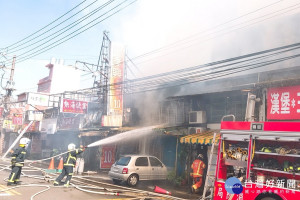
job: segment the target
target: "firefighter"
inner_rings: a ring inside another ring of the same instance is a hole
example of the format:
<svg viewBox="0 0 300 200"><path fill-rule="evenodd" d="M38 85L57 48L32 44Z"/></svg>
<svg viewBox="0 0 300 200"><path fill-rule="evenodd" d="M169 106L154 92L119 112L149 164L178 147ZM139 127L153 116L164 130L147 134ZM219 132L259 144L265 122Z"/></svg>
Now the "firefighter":
<svg viewBox="0 0 300 200"><path fill-rule="evenodd" d="M21 138L19 145L19 147L14 150L11 155L12 157L11 162L12 166L12 170L10 175L8 179L7 185L15 185L20 184L20 181L19 181L22 169L23 165L24 167L24 162L27 151L26 148L28 145L30 141L30 139L26 138Z"/></svg>
<svg viewBox="0 0 300 200"><path fill-rule="evenodd" d="M194 193L198 192L200 187L202 186L204 170L205 170L206 166L203 160L204 160L204 158L202 154L199 154L191 166L193 172L190 174L193 179L193 183L191 190L192 188L192 193Z"/></svg>
<svg viewBox="0 0 300 200"><path fill-rule="evenodd" d="M54 186L56 186L60 185L61 180L67 175L64 186L67 187L68 187L73 174L73 167L75 166L77 158L77 155L81 153L86 149L84 148L81 144L79 149L74 149L76 148L75 144L72 143L68 145L68 151L67 155L64 159L63 169L61 173L56 179L54 182Z"/></svg>

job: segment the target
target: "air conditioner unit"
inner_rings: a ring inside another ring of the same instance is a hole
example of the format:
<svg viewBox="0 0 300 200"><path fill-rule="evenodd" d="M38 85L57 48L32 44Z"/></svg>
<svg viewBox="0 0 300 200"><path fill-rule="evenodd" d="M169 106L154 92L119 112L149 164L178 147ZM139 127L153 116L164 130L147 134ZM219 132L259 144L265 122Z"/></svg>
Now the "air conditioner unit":
<svg viewBox="0 0 300 200"><path fill-rule="evenodd" d="M192 111L190 112L189 113L189 124L193 124L206 123L207 119L206 121L206 112L204 111Z"/></svg>
<svg viewBox="0 0 300 200"><path fill-rule="evenodd" d="M188 127L188 134L190 135L191 134L200 133L204 132L205 128L203 127Z"/></svg>

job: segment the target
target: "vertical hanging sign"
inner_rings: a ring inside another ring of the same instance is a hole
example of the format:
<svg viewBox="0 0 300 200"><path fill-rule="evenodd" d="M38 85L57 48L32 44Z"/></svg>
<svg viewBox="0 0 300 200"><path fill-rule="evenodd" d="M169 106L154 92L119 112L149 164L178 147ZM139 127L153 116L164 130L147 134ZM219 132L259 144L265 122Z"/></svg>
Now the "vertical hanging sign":
<svg viewBox="0 0 300 200"><path fill-rule="evenodd" d="M115 161L115 146L107 145L106 146L102 146L102 153L101 157L100 166L101 169L105 169L110 168Z"/></svg>
<svg viewBox="0 0 300 200"><path fill-rule="evenodd" d="M119 119L122 119L123 114L123 90L124 68L125 52L125 48L124 46L120 44L112 43L111 46L111 52L110 65L111 67L109 75L109 88L107 106L107 116L104 116L104 119L108 119L102 122L103 126L122 126L122 120L120 121ZM113 119L117 119L119 120L111 120Z"/></svg>

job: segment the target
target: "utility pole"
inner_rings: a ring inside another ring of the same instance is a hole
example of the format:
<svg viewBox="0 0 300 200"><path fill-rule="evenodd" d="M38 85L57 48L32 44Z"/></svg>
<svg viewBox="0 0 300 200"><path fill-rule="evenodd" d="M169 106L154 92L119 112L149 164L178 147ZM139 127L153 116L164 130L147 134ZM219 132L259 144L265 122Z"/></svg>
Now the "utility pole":
<svg viewBox="0 0 300 200"><path fill-rule="evenodd" d="M5 131L3 128L3 124L8 112L10 108L8 106L12 92L14 89L14 81L13 81L15 66L16 56L14 56L13 59L12 64L9 81L8 80L7 85L5 89L6 90L6 94L4 97L3 102L4 108L3 106L2 116L0 116L0 120L1 129L0 127L1 132L0 141L0 153L2 154L4 149L4 145Z"/></svg>

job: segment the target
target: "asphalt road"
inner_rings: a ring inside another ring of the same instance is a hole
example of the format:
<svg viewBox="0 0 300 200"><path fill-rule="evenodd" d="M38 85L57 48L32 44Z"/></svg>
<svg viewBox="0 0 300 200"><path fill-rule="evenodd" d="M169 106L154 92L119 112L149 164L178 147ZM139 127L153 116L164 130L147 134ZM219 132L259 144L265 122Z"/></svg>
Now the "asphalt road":
<svg viewBox="0 0 300 200"><path fill-rule="evenodd" d="M25 167L23 169L24 175L21 176L22 185L16 186L7 186L7 179L10 173L9 163L2 160L0 160L0 199L3 200L55 200L84 200L117 199L132 199L135 197L141 197L141 199L146 196L152 199L167 199L172 198L175 196L182 199L196 199L200 197L194 194L190 194L182 188L174 188L161 182L142 182L134 189L139 190L134 192L125 190L132 189L123 184L119 186L114 186L106 173L100 174L93 174L93 178L89 177L78 177L74 176L71 182L78 186L82 186L84 187L76 188L71 186L67 188L62 186L60 187L54 187L51 180L44 179L42 172ZM154 186L156 185L172 192L172 196L156 196L152 195ZM110 195L111 193L115 194L119 192L120 196ZM54 174L53 178L55 178L60 174ZM99 187L106 188L99 190ZM93 189L93 187L98 187L98 189ZM8 166L8 169L3 167Z"/></svg>

